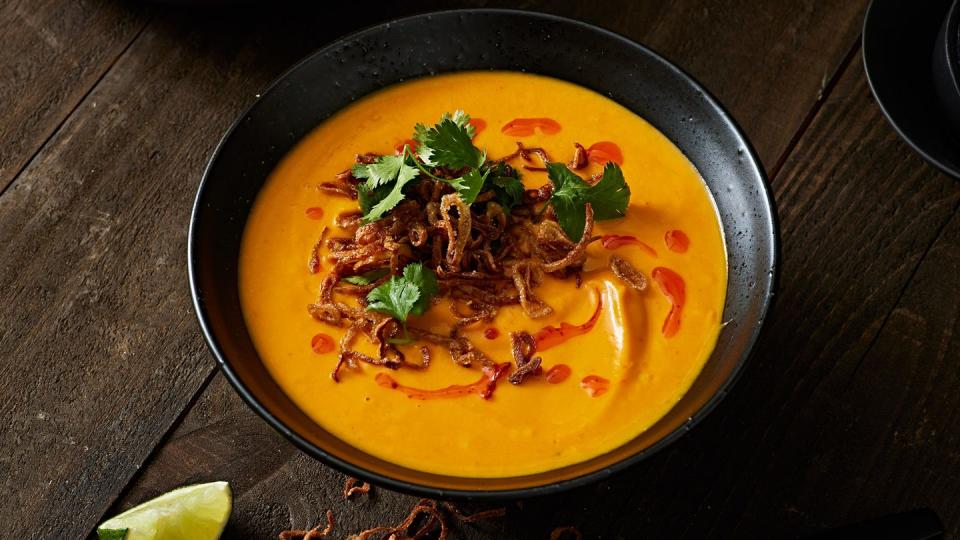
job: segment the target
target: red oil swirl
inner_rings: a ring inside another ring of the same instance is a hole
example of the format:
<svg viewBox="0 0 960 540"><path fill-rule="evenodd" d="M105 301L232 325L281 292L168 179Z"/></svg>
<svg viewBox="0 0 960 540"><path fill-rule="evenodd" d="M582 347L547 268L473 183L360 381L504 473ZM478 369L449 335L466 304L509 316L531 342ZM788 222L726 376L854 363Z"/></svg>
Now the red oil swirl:
<svg viewBox="0 0 960 540"><path fill-rule="evenodd" d="M653 279L657 284L660 290L667 298L671 303L671 309L663 324L662 333L667 338L674 336L679 331L681 323L681 315L685 302L685 283L681 276L672 270L662 267L655 267L652 272Z"/></svg>
<svg viewBox="0 0 960 540"><path fill-rule="evenodd" d="M558 133L562 129L560 124L554 120L549 118L517 118L504 125L501 129L502 133L511 136L522 137L534 135L538 129L542 134L549 135Z"/></svg>
<svg viewBox="0 0 960 540"><path fill-rule="evenodd" d="M490 399L496 387L497 381L505 376L511 367L511 363L501 363L494 366L486 366L482 368L483 374L477 382L465 385L451 385L444 388L431 390L414 388L400 384L387 373L378 373L375 378L375 382L381 387L398 391L403 393L412 399L425 400L461 397L477 393L484 400Z"/></svg>
<svg viewBox="0 0 960 540"><path fill-rule="evenodd" d="M653 257L658 257L657 253L655 249L649 245L633 236L610 234L601 237L601 243L604 248L612 250L622 247L630 245L636 246L649 255Z"/></svg>
<svg viewBox="0 0 960 540"><path fill-rule="evenodd" d="M602 295L597 291L598 298L597 305L593 314L585 323L579 325L575 325L562 321L560 327L547 326L536 332L533 336L536 343L536 351L543 351L560 344L576 336L585 334L593 328L599 319L602 311Z"/></svg>

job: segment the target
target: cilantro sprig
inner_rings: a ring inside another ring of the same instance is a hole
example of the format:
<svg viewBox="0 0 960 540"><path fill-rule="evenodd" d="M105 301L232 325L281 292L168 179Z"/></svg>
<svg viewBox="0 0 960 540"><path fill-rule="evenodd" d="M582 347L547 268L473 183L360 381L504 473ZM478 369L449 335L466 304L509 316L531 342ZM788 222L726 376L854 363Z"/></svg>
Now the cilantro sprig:
<svg viewBox="0 0 960 540"><path fill-rule="evenodd" d="M358 197L364 220L369 223L382 218L405 198L404 187L425 176L452 185L466 205L473 204L483 190L493 190L494 200L507 211L522 203L524 186L517 171L502 162L488 162L484 152L471 142L476 132L468 114L459 110L442 116L432 128L420 123L415 126L413 139L417 144L416 151L406 144L399 155L379 157L374 163L355 165L352 170L354 177L365 180L358 185ZM630 190L618 165L611 161L606 164L600 180L595 184L588 183L562 163L546 163L546 169L555 189L548 203L552 207L562 229L575 242L581 238L585 222L585 203L591 203L597 220L615 219L625 215L630 196ZM454 178L443 178L437 168L460 176Z"/></svg>
<svg viewBox="0 0 960 540"><path fill-rule="evenodd" d="M439 123L429 128L422 124L416 124L413 138L418 144L418 156L426 165L448 167L452 169L458 169L467 167L478 168L486 161L486 153L473 145L472 140L475 135L475 128L470 123L470 116L460 109L451 114L445 113L441 118Z"/></svg>
<svg viewBox="0 0 960 540"><path fill-rule="evenodd" d="M555 189L548 203L553 207L559 224L568 237L578 242L582 238L586 217L585 204L590 203L594 210L595 219L602 220L624 217L630 198L630 189L626 183L621 169L615 162L609 161L604 169L601 179L594 185L589 184L562 163L551 162L546 164L548 175Z"/></svg>
<svg viewBox="0 0 960 540"><path fill-rule="evenodd" d="M417 144L416 152L406 144L399 155L379 157L374 163L355 165L352 170L353 177L366 180L358 185L358 198L365 222L378 221L405 198L404 187L422 175L452 185L467 205L472 204L482 190L488 174L480 169L486 161L486 153L472 144L475 129L468 115L461 110L451 114L444 114L438 123L432 127L416 124L413 139ZM442 178L432 173L426 167L441 167L455 171L462 171L462 175L454 179Z"/></svg>
<svg viewBox="0 0 960 540"><path fill-rule="evenodd" d="M405 267L401 276L394 276L388 281L373 289L367 296L367 309L390 315L402 324L406 336L406 322L409 315L423 315L429 307L431 299L439 290L439 286L436 276L432 270L424 267L422 263L410 263Z"/></svg>

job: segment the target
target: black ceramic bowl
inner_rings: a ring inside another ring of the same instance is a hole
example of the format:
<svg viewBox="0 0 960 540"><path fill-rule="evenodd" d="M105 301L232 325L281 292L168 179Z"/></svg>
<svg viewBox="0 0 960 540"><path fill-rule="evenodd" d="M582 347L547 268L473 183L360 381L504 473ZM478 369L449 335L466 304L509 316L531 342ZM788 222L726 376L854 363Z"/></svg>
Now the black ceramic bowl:
<svg viewBox="0 0 960 540"><path fill-rule="evenodd" d="M935 87L945 112L956 134L960 134L960 0L954 0L940 29L933 51L933 75Z"/></svg>
<svg viewBox="0 0 960 540"><path fill-rule="evenodd" d="M945 113L935 85L932 64L932 57L938 34L942 27L953 0L873 0L867 10L862 33L862 51L864 66L871 91L884 114L897 132L914 150L930 163L955 178L960 179L960 131L954 129Z"/></svg>
<svg viewBox="0 0 960 540"><path fill-rule="evenodd" d="M471 10L425 14L384 24L347 36L309 56L276 81L228 132L212 156L199 189L192 218L189 245L189 271L195 306L205 338L229 380L247 403L271 425L307 453L344 472L386 487L438 498L507 498L552 493L607 477L645 458L684 434L723 398L740 372L758 336L773 295L777 270L778 241L774 206L760 162L734 121L698 83L652 51L620 36L583 23L547 15L503 10ZM265 179L281 158L316 125L353 101L382 87L409 79L460 70L521 70L568 80L607 95L647 119L677 145L699 169L716 201L729 258L729 277L723 327L715 350L691 389L665 417L630 443L589 461L540 474L498 479L474 479L430 474L394 465L341 442L304 414L271 379L252 343L242 316L237 283L238 253L247 215Z"/></svg>

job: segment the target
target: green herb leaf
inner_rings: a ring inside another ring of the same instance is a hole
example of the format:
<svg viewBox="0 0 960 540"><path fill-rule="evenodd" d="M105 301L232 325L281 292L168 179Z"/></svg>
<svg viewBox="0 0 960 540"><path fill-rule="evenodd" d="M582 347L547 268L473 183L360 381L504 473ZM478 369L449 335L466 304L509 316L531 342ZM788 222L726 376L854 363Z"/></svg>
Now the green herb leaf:
<svg viewBox="0 0 960 540"><path fill-rule="evenodd" d="M461 177L448 181L457 191L463 201L466 205L470 205L475 201L481 190L488 175L489 171L482 173L477 169L471 169Z"/></svg>
<svg viewBox="0 0 960 540"><path fill-rule="evenodd" d="M422 263L411 263L405 267L402 276L395 276L385 283L372 290L367 297L368 304L366 309L389 315L405 324L407 318L410 313L420 315L424 313L429 306L430 300L439 290L435 274L429 269L423 267Z"/></svg>
<svg viewBox="0 0 960 540"><path fill-rule="evenodd" d="M376 205L390 194L393 187L389 184L376 187L372 189L368 187L366 181L357 185L358 201L361 210L365 215L364 220L373 208Z"/></svg>
<svg viewBox="0 0 960 540"><path fill-rule="evenodd" d="M444 114L438 124L430 128L420 124L416 124L413 138L418 144L418 157L426 164L430 166L441 166L457 169L468 167L477 168L481 166L486 158L485 153L474 146L472 140L476 130L469 122L470 116L459 110L452 114Z"/></svg>
<svg viewBox="0 0 960 540"><path fill-rule="evenodd" d="M351 169L354 177L367 179L366 183L371 189L398 180L405 183L418 175L419 171L415 166L405 163L405 155L394 156L381 156L376 162L369 164L357 164Z"/></svg>
<svg viewBox="0 0 960 540"><path fill-rule="evenodd" d="M358 186L358 193L359 205L364 213L363 220L368 223L378 220L387 212L397 205L404 197L402 190L406 184L417 177L420 171L413 165L406 162L406 153L399 156L382 156L373 163L369 164L357 164L352 169L352 173L355 177L367 179Z"/></svg>
<svg viewBox="0 0 960 540"><path fill-rule="evenodd" d="M363 286L368 285L380 279L388 273L388 269L375 269L363 274L346 277L341 280L354 285Z"/></svg>
<svg viewBox="0 0 960 540"><path fill-rule="evenodd" d="M100 528L96 530L99 540L124 540L130 530L128 528L120 529L104 529Z"/></svg>
<svg viewBox="0 0 960 540"><path fill-rule="evenodd" d="M501 162L494 162L485 168L490 175L487 185L494 193L496 202L508 212L514 207L522 203L525 189L519 174L516 170Z"/></svg>
<svg viewBox="0 0 960 540"><path fill-rule="evenodd" d="M416 315L423 315L430 306L430 299L439 292L439 285L436 276L433 271L423 266L421 262L406 265L403 272L403 278L409 282L414 284L419 288L420 295L410 312Z"/></svg>
<svg viewBox="0 0 960 540"><path fill-rule="evenodd" d="M619 166L613 162L609 162L604 169L602 179L596 184L591 186L562 163L547 163L548 175L554 186L554 192L549 202L553 207L559 223L564 232L574 241L579 241L582 236L585 223L585 204L589 202L594 210L594 215L597 220L615 219L624 216L629 202L630 192Z"/></svg>

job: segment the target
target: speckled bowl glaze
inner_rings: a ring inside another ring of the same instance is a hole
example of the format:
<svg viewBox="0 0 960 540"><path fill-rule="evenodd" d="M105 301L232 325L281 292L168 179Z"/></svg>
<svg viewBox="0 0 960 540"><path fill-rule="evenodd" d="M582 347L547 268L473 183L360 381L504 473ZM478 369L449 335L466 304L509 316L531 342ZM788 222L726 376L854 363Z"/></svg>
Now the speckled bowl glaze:
<svg viewBox="0 0 960 540"><path fill-rule="evenodd" d="M719 104L693 79L649 49L608 31L576 21L535 13L499 10L470 10L425 14L380 25L340 39L303 60L275 82L226 134L208 164L194 207L189 238L189 272L195 306L204 335L225 374L245 401L265 420L305 452L346 473L389 488L437 498L503 499L547 494L606 478L654 453L687 432L728 393L750 354L772 301L777 277L778 242L775 210L762 167L745 136ZM398 466L356 449L332 436L294 405L268 374L250 339L241 312L237 281L238 252L248 212L267 176L293 145L323 120L351 102L380 88L410 79L459 70L519 70L565 79L604 94L641 115L673 141L700 170L716 202L728 253L730 276L718 345L691 389L663 419L623 447L585 462L538 474L507 478L477 479L430 474Z"/></svg>

